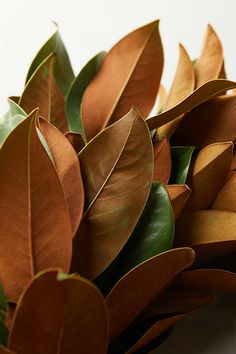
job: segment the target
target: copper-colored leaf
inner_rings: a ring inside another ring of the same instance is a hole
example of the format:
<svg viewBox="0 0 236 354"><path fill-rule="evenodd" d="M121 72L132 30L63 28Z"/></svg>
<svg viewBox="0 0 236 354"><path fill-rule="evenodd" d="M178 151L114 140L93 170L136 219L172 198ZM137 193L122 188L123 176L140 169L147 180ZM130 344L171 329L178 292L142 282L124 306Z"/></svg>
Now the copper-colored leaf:
<svg viewBox="0 0 236 354"><path fill-rule="evenodd" d="M0 354L17 354L11 351L6 348L0 347Z"/></svg>
<svg viewBox="0 0 236 354"><path fill-rule="evenodd" d="M217 97L202 104L190 111L181 122L174 136L174 142L178 145L186 145L190 144L196 146L197 148L201 148L209 144L221 141L235 140L236 136L236 96L226 95Z"/></svg>
<svg viewBox="0 0 236 354"><path fill-rule="evenodd" d="M116 284L107 297L106 302L108 310L110 330L109 336L110 338L110 342L113 342L128 326L143 309L159 294L166 288L179 272L192 264L195 257L194 252L188 248L180 248L165 252L146 261L134 268L129 272Z"/></svg>
<svg viewBox="0 0 236 354"><path fill-rule="evenodd" d="M109 265L121 250L134 229L150 192L153 172L153 156L152 145L149 132L145 122L136 110L131 110L126 116L103 131L87 144L79 155L85 191L85 208L84 223L79 230L77 239L79 243L75 246L78 250L77 260L79 273L89 278L95 277ZM83 231L85 224L87 228Z"/></svg>
<svg viewBox="0 0 236 354"><path fill-rule="evenodd" d="M163 182L161 183L167 184L169 180L171 171L171 157L169 140L166 138L163 139L154 144L154 167L153 180L156 181Z"/></svg>
<svg viewBox="0 0 236 354"><path fill-rule="evenodd" d="M60 179L69 211L72 231L73 236L76 232L80 223L83 211L84 203L84 194L82 178L80 170L80 166L79 162L78 157L70 142L66 138L59 130L45 120L40 118L39 121L39 128L45 139L52 155L54 163Z"/></svg>
<svg viewBox="0 0 236 354"><path fill-rule="evenodd" d="M195 85L195 76L192 62L189 56L184 47L180 43L179 48L179 61L175 76L168 96L166 101L165 110L167 110L175 106L193 92ZM182 116L177 120L175 120L166 124L162 126L158 129L158 133L165 135L169 137L173 134L182 118Z"/></svg>
<svg viewBox="0 0 236 354"><path fill-rule="evenodd" d="M175 219L176 220L180 214L191 192L191 191L187 185L167 185L166 187L172 206Z"/></svg>
<svg viewBox="0 0 236 354"><path fill-rule="evenodd" d="M221 291L228 292L236 292L236 274L231 272L218 269L198 269L200 270L187 271L182 273L177 279L176 283L177 285L194 289L209 290Z"/></svg>
<svg viewBox="0 0 236 354"><path fill-rule="evenodd" d="M200 86L206 82L213 79L217 79L220 75L222 70L223 64L223 50L221 42L219 38L211 25L208 25L203 46L202 52L200 56L195 65L196 81L196 87Z"/></svg>
<svg viewBox="0 0 236 354"><path fill-rule="evenodd" d="M82 137L79 133L74 133L76 132L67 131L69 132L65 133L65 137L68 139L74 148L77 154L80 152L85 145L84 141Z"/></svg>
<svg viewBox="0 0 236 354"><path fill-rule="evenodd" d="M17 352L17 354L69 354L86 353L107 354L107 322L105 304L102 296L93 284L80 277L68 276L59 272L51 270L42 273L35 278L24 293L17 307L9 342L9 348Z"/></svg>
<svg viewBox="0 0 236 354"><path fill-rule="evenodd" d="M236 153L234 148L234 152L231 166L231 171L232 171L236 170Z"/></svg>
<svg viewBox="0 0 236 354"><path fill-rule="evenodd" d="M55 60L55 54L50 54L40 65L28 82L21 97L19 105L29 114L34 108L39 108L39 115L48 120L60 130L64 133L68 131L68 127L66 119L65 110L65 100L60 91L55 81L53 72Z"/></svg>
<svg viewBox="0 0 236 354"><path fill-rule="evenodd" d="M139 350L141 349L153 340L155 339L178 322L178 321L182 319L187 315L185 314L180 314L178 315L177 315L165 318L157 322L149 328L149 330L145 332L143 336L125 353L127 354L131 354L135 353Z"/></svg>
<svg viewBox="0 0 236 354"><path fill-rule="evenodd" d="M166 101L167 97L167 93L165 87L161 84L160 84L158 92L158 97L157 95L158 101L158 113L162 112L165 106Z"/></svg>
<svg viewBox="0 0 236 354"><path fill-rule="evenodd" d="M236 172L232 172L229 177L226 183L216 197L211 205L211 209L217 210L236 211Z"/></svg>
<svg viewBox="0 0 236 354"><path fill-rule="evenodd" d="M178 104L172 108L146 120L147 123L150 129L158 128L167 123L177 118L183 114L186 113L195 107L213 97L218 94L223 92L226 90L236 87L236 83L228 80L218 79L219 80L214 80L207 82L203 85L197 89L191 94Z"/></svg>
<svg viewBox="0 0 236 354"><path fill-rule="evenodd" d="M53 165L38 137L35 125L35 121L37 112L34 112L15 128L8 137L0 150L0 164L1 168L0 179L0 244L0 281L3 285L9 300L16 300L35 274L40 271L51 266L58 266L68 272L71 259L71 249L72 237L70 221L68 211L60 181Z"/></svg>
<svg viewBox="0 0 236 354"><path fill-rule="evenodd" d="M136 351L144 347L148 344L153 340L159 336L165 331L173 326L177 322L182 319L187 315L192 312L197 310L202 307L210 303L214 300L214 296L206 292L186 289L181 289L175 287L171 287L165 291L162 298L149 309L149 311L144 313L144 318L148 317L153 318L157 317L157 321L140 337L137 341L126 353L127 354L136 353ZM158 321L158 315L166 315L167 317Z"/></svg>
<svg viewBox="0 0 236 354"><path fill-rule="evenodd" d="M233 212L213 210L204 210L202 211L185 212L180 215L176 223L175 242L175 246L181 247L186 246L192 247L196 251L197 257L197 261L201 262L206 262L220 256L236 250L236 214Z"/></svg>
<svg viewBox="0 0 236 354"><path fill-rule="evenodd" d="M169 109L176 105L189 95L194 90L195 82L195 76L193 67L192 62L186 50L181 43L179 46L179 60L178 65L172 85L170 91L168 95L166 104L165 109Z"/></svg>
<svg viewBox="0 0 236 354"><path fill-rule="evenodd" d="M187 183L192 192L186 203L185 210L197 210L206 209L214 199L223 186L230 170L233 152L233 143L229 142L223 143L216 143L207 146L200 151L195 161L191 172L188 178Z"/></svg>
<svg viewBox="0 0 236 354"><path fill-rule="evenodd" d="M155 21L129 34L116 44L105 57L100 69L85 91L82 102L82 115L86 136L89 140L106 126L116 121L129 111L133 105L140 110L143 117L147 117L153 106L156 98L162 72L163 64L163 51L158 28L159 21Z"/></svg>

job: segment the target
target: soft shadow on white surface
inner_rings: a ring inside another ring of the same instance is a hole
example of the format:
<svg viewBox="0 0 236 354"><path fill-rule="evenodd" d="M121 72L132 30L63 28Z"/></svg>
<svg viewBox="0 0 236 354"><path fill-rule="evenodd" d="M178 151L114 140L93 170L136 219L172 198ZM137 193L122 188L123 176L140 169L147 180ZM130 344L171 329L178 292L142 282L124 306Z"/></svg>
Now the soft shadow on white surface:
<svg viewBox="0 0 236 354"><path fill-rule="evenodd" d="M197 313L191 315L176 325L168 339L156 350L151 353L154 354L232 354L236 354L236 294L222 294L217 296L217 300L212 304L202 309Z"/></svg>

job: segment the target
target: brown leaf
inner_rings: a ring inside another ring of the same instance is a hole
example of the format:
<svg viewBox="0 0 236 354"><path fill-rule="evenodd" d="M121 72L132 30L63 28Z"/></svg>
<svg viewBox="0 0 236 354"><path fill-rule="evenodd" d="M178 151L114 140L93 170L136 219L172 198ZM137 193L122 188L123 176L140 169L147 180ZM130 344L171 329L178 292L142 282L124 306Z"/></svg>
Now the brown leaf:
<svg viewBox="0 0 236 354"><path fill-rule="evenodd" d="M190 195L191 191L187 185L166 185L166 187L172 206L175 220L177 219L181 212L184 207L185 204Z"/></svg>
<svg viewBox="0 0 236 354"><path fill-rule="evenodd" d="M214 199L223 186L230 171L233 151L233 142L226 142L224 143L216 143L207 146L200 151L194 163L191 173L189 173L187 183L192 192L185 205L185 210L197 210L206 209Z"/></svg>
<svg viewBox="0 0 236 354"><path fill-rule="evenodd" d="M130 354L135 353L140 349L141 349L153 340L155 339L178 322L178 321L182 319L187 315L185 314L181 314L177 315L165 318L155 323L154 325L149 328L147 332L145 332L143 336L136 342L134 346L127 351L126 354Z"/></svg>
<svg viewBox="0 0 236 354"><path fill-rule="evenodd" d="M196 88L202 85L206 82L213 79L217 79L220 75L222 71L223 63L223 48L220 40L216 33L211 25L208 25L203 46L202 52L194 67L196 75Z"/></svg>
<svg viewBox="0 0 236 354"><path fill-rule="evenodd" d="M228 95L217 97L202 104L190 111L181 122L174 136L174 143L178 145L186 145L190 144L196 146L197 148L201 148L212 143L223 141L235 140L236 136L236 96Z"/></svg>
<svg viewBox="0 0 236 354"><path fill-rule="evenodd" d="M130 110L134 106L139 109L143 117L147 117L155 102L158 90L163 67L163 51L158 28L159 21L155 21L130 33L116 44L105 57L100 69L85 91L82 102L82 116L87 139L90 139L98 133L107 125L115 122Z"/></svg>
<svg viewBox="0 0 236 354"><path fill-rule="evenodd" d="M200 270L187 271L180 274L177 278L176 283L177 285L194 289L207 290L221 291L226 292L236 292L236 274L231 272L218 269L198 269Z"/></svg>
<svg viewBox="0 0 236 354"><path fill-rule="evenodd" d="M11 351L6 348L2 347L0 347L0 354L16 354L16 353Z"/></svg>
<svg viewBox="0 0 236 354"><path fill-rule="evenodd" d="M69 131L65 133L65 136L70 142L74 148L77 154L84 148L85 144L83 139L81 135L78 133L73 132Z"/></svg>
<svg viewBox="0 0 236 354"><path fill-rule="evenodd" d="M167 93L164 86L161 83L159 86L158 94L157 99L158 97L158 113L162 112L164 108L166 101L167 97Z"/></svg>
<svg viewBox="0 0 236 354"><path fill-rule="evenodd" d="M55 270L50 270L42 273L34 279L24 293L18 305L9 341L9 348L16 351L19 354L69 354L86 353L107 354L107 320L104 300L101 294L93 284L78 276L68 276Z"/></svg>
<svg viewBox="0 0 236 354"><path fill-rule="evenodd" d="M166 314L166 318L159 320L148 329L137 341L125 354L130 354L135 353L140 349L144 347L159 336L165 331L173 326L177 322L185 317L190 313L197 310L206 305L210 303L214 300L214 296L206 292L199 291L186 289L180 289L175 287L171 287L165 291L162 298L149 309L149 311L144 313L144 318L150 317L152 318L156 316Z"/></svg>
<svg viewBox="0 0 236 354"><path fill-rule="evenodd" d="M0 255L0 281L3 285L7 296L9 300L17 300L23 290L28 284L36 273L48 267L58 266L68 272L71 258L72 235L68 211L63 192L57 173L50 159L38 138L35 123L37 112L33 112L30 116L17 126L8 137L0 150L0 164L1 168L0 179L0 193L1 197L0 208L0 235L1 240Z"/></svg>
<svg viewBox="0 0 236 354"><path fill-rule="evenodd" d="M159 181L165 184L167 184L169 180L171 171L171 157L169 140L166 138L163 139L154 144L154 167L153 180L155 181Z"/></svg>
<svg viewBox="0 0 236 354"><path fill-rule="evenodd" d="M86 199L84 219L76 237L77 241L74 247L78 253L77 261L79 273L89 278L95 277L113 261L124 245L131 234L139 218L148 197L151 186L153 171L153 150L149 132L145 122L136 110L131 110L126 116L103 131L86 145L79 155Z"/></svg>
<svg viewBox="0 0 236 354"><path fill-rule="evenodd" d="M203 85L194 91L191 94L178 104L172 108L146 120L148 125L151 130L158 128L167 123L177 118L183 114L189 111L200 104L208 100L218 94L232 88L236 88L236 83L228 80L218 79L219 80L214 80L207 82Z"/></svg>
<svg viewBox="0 0 236 354"><path fill-rule="evenodd" d="M68 131L68 127L66 119L65 110L65 101L55 81L53 72L55 60L55 54L51 54L41 64L28 82L21 97L19 105L29 114L34 108L39 108L39 115L46 119L54 125L60 130L64 133Z"/></svg>
<svg viewBox="0 0 236 354"><path fill-rule="evenodd" d="M110 342L114 341L144 309L152 300L166 288L179 272L192 264L195 257L194 253L191 249L185 248L180 248L165 252L157 256L153 257L134 268L129 272L116 284L107 297L106 300L108 311L110 330L109 337Z"/></svg>
<svg viewBox="0 0 236 354"><path fill-rule="evenodd" d="M60 179L69 211L72 231L72 235L75 235L81 220L83 211L84 203L84 194L83 185L78 156L68 140L66 138L59 130L45 120L41 118L39 120L39 126L40 130L44 137L48 145L52 155L54 163Z"/></svg>
<svg viewBox="0 0 236 354"><path fill-rule="evenodd" d="M179 48L179 61L175 76L166 102L165 111L175 106L193 92L195 85L195 76L193 67L192 62L189 56L184 47L180 43ZM181 116L179 119L168 123L162 126L158 129L158 133L165 135L169 137L173 134L182 118Z"/></svg>
<svg viewBox="0 0 236 354"><path fill-rule="evenodd" d="M212 209L217 210L236 211L236 172L232 172L229 177L227 181L223 187L217 195L210 207Z"/></svg>
<svg viewBox="0 0 236 354"><path fill-rule="evenodd" d="M196 251L198 263L204 263L233 251L236 250L236 214L233 212L213 210L202 210L200 211L186 212L181 214L176 222L175 243L175 247L182 247L184 246L191 247Z"/></svg>

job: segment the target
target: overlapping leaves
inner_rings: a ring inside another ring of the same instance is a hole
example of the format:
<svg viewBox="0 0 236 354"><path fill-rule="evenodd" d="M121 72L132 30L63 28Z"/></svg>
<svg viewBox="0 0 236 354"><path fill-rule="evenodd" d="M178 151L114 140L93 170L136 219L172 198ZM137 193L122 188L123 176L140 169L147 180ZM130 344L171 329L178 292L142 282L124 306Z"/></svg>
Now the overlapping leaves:
<svg viewBox="0 0 236 354"><path fill-rule="evenodd" d="M89 61L75 78L64 44L57 30L37 54L28 72L26 85L20 98L9 100L10 109L0 122L0 243L0 346L0 353L30 354L83 353L113 354L146 352L156 344L156 339L189 313L213 301L215 291L236 291L236 275L222 269L210 269L211 260L220 268L218 258L236 250L236 190L234 142L236 138L234 117L235 95L226 91L236 87L236 83L226 80L222 43L212 27L208 26L202 53L194 63L181 44L179 61L171 89L167 94L160 83L163 66L163 51L157 21L129 33L106 54L102 52ZM159 113L153 117L148 117L157 95L161 96ZM191 266L196 269L184 271Z"/></svg>

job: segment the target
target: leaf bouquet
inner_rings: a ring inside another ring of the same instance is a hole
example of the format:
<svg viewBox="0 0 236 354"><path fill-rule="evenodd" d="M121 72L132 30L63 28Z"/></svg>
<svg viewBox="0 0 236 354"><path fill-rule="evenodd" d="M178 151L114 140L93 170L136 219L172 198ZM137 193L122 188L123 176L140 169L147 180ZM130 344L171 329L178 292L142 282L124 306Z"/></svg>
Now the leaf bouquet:
<svg viewBox="0 0 236 354"><path fill-rule="evenodd" d="M165 339L173 325L188 314L214 301L214 291L236 291L234 252L236 248L236 160L234 152L234 143L236 136L236 83L226 79L222 45L213 28L208 26L202 52L193 62L183 46L179 46L179 61L171 88L167 94L161 83L164 59L158 20L132 32L118 42L108 53L102 52L90 60L75 78L68 56L58 30L42 47L31 64L22 95L9 97L9 110L0 121L0 221L0 353L31 354L90 354L147 353Z"/></svg>

